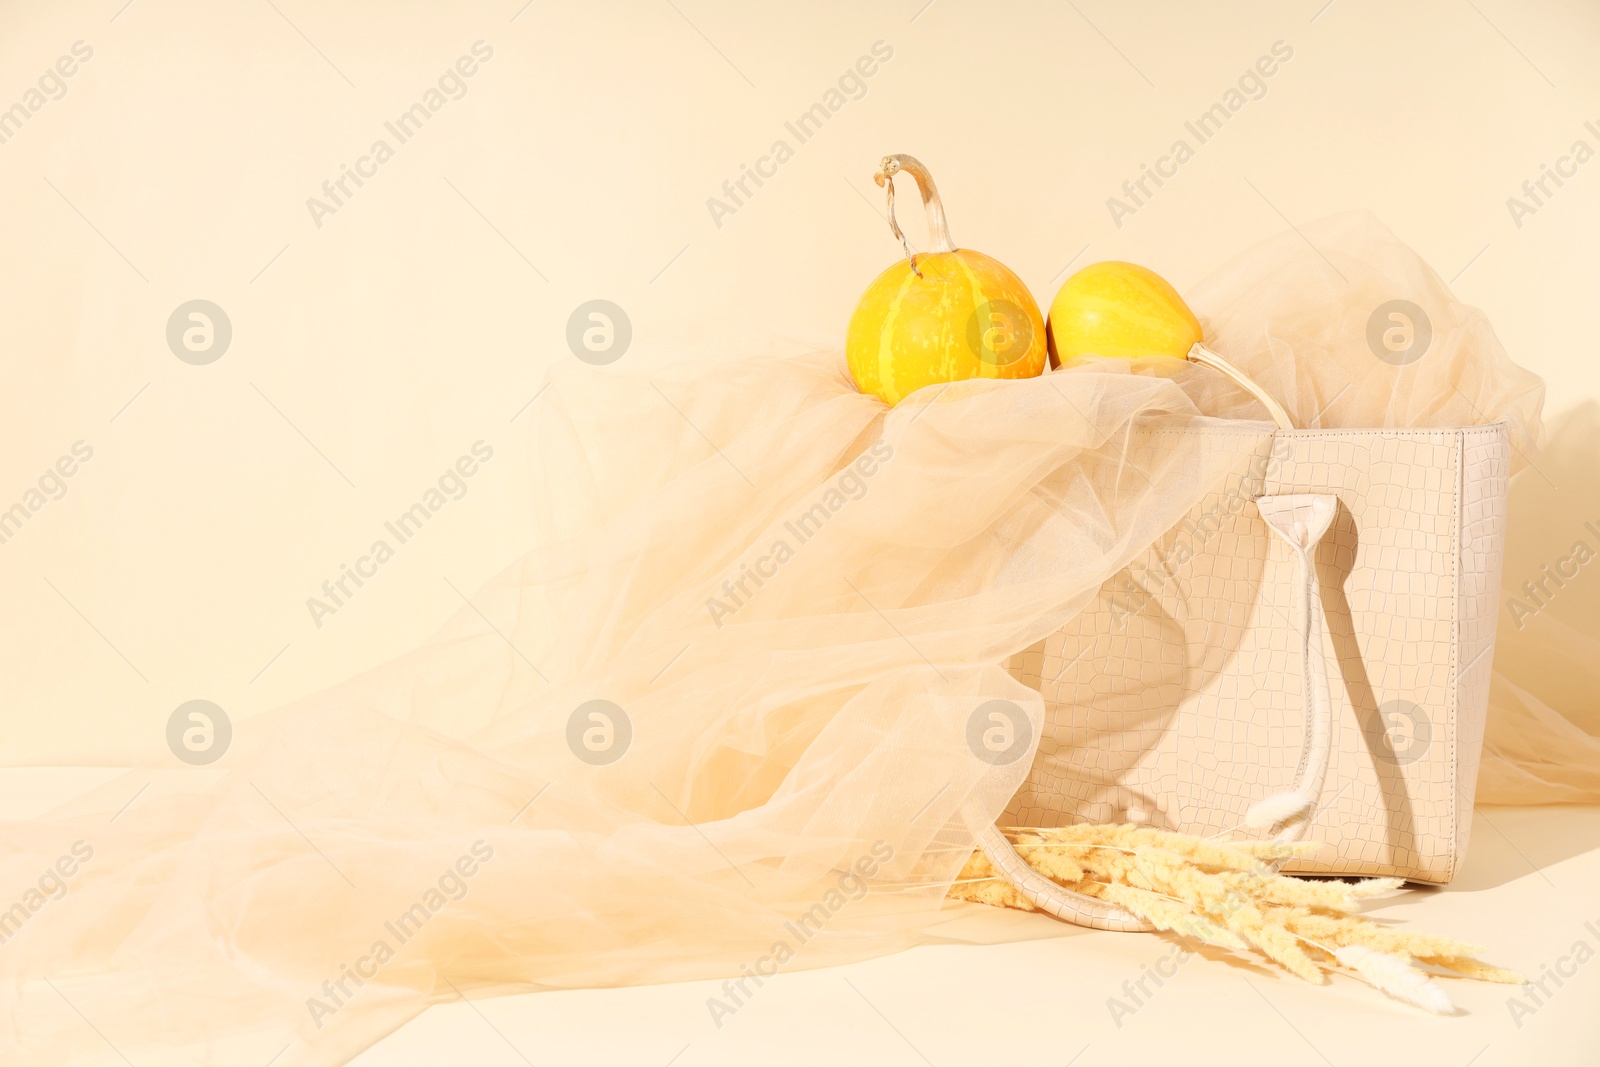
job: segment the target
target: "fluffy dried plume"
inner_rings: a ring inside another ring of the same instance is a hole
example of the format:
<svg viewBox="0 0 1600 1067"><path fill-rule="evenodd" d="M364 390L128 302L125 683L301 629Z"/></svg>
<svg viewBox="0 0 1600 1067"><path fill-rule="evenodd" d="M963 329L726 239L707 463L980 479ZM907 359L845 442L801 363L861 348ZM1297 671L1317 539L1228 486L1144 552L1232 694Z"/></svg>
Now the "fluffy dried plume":
<svg viewBox="0 0 1600 1067"><path fill-rule="evenodd" d="M1066 888L1116 904L1163 931L1242 952L1254 951L1308 982L1324 984L1328 973L1343 968L1395 999L1439 1015L1454 1012L1448 994L1422 966L1433 967L1457 977L1512 984L1523 981L1519 974L1479 961L1480 948L1454 939L1390 927L1355 913L1363 901L1397 890L1401 879L1373 878L1354 882L1311 880L1279 874L1276 867L1286 860L1315 853L1317 842L1242 841L1200 838L1133 824L1082 825L1052 829L1010 828L1019 854L1037 871ZM1024 910L1037 910L1025 896L999 877L984 855L974 852L948 893L952 898Z"/></svg>
<svg viewBox="0 0 1600 1067"><path fill-rule="evenodd" d="M1449 1015L1455 1012L1455 1005L1446 991L1425 973L1415 967L1407 957L1375 950L1358 943L1339 947L1334 954L1338 962L1352 969L1371 985L1393 998L1413 1005L1434 1014Z"/></svg>

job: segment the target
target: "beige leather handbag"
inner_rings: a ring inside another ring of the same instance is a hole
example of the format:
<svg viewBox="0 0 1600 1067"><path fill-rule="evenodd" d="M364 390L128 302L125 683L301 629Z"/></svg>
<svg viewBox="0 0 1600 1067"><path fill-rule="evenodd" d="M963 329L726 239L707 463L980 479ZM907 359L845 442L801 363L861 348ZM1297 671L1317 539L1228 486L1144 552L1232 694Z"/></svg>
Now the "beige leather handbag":
<svg viewBox="0 0 1600 1067"><path fill-rule="evenodd" d="M1291 873L1400 877L1432 885L1450 882L1467 845L1487 702L1507 508L1510 445L1503 425L1445 429L1280 430L1271 435L1206 431L1205 447L1238 448L1237 476L1209 494L1148 553L1105 583L1082 614L1008 664L1013 673L1044 696L1045 724L1029 775L999 821L1006 827L1131 822L1203 836L1226 833L1319 841L1317 853L1284 866ZM1065 890L1031 871L994 827L978 827L979 844L1002 873L1043 909L1071 921L1106 929L1150 928L1119 909ZM1131 447L1196 447L1191 435L1157 433Z"/></svg>

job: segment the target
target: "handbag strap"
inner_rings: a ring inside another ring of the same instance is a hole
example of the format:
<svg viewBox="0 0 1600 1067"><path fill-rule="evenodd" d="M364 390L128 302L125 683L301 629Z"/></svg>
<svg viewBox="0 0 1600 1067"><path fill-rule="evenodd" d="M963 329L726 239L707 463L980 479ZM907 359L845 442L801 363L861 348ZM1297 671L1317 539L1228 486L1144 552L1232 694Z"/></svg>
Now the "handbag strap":
<svg viewBox="0 0 1600 1067"><path fill-rule="evenodd" d="M1314 549L1331 524L1337 509L1337 497L1324 494L1286 494L1259 496L1254 502L1270 529L1296 553L1299 565L1300 606L1299 637L1303 699L1306 705L1306 732L1293 788L1269 796L1251 806L1246 815L1246 825L1258 829L1269 828L1278 841L1297 841L1310 824L1313 808L1320 797L1328 768L1332 744L1332 705L1322 633L1326 623L1314 567Z"/></svg>
<svg viewBox="0 0 1600 1067"><path fill-rule="evenodd" d="M1119 932L1148 932L1157 929L1154 925L1116 906L1067 889L1038 873L1024 860L996 826L981 818L967 820L976 842L997 873L1035 907L1066 922L1095 929Z"/></svg>

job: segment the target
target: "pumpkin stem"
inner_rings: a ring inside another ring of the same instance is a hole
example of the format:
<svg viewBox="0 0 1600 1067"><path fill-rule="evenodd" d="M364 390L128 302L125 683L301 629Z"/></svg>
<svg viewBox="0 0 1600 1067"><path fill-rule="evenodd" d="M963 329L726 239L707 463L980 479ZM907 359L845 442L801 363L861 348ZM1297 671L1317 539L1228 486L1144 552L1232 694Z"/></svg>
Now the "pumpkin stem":
<svg viewBox="0 0 1600 1067"><path fill-rule="evenodd" d="M896 154L884 157L874 178L875 183L886 189L889 223L892 231L902 243L914 272L921 277L908 242L895 219L894 204L895 194L893 176L902 170L911 175L917 184L924 204L932 252L953 252L957 249L951 240L941 201L930 172L920 161L908 155Z"/></svg>
<svg viewBox="0 0 1600 1067"><path fill-rule="evenodd" d="M1281 429L1290 430L1295 428L1286 410L1262 387L1236 366L1198 341L1191 348L1187 355L1187 359L1218 371L1231 379L1258 400Z"/></svg>

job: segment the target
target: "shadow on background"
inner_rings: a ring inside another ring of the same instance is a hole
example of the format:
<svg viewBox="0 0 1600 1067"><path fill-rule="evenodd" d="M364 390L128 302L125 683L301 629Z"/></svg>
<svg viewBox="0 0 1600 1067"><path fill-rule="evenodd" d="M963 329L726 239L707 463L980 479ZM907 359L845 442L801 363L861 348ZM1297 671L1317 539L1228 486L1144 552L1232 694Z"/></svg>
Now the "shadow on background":
<svg viewBox="0 0 1600 1067"><path fill-rule="evenodd" d="M1512 481L1494 674L1478 799L1483 804L1600 803L1600 403L1589 400L1550 422L1544 447Z"/></svg>

